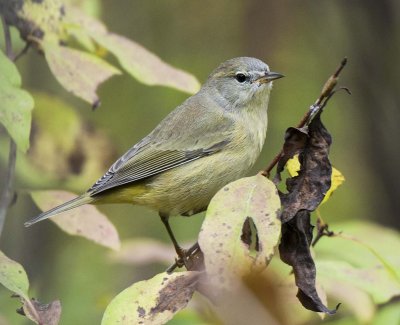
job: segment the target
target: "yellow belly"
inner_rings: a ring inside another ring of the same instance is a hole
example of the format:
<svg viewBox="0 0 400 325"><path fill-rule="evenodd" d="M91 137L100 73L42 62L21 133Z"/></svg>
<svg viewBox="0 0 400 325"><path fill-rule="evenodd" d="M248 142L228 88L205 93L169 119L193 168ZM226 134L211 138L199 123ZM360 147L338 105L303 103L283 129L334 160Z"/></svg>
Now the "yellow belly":
<svg viewBox="0 0 400 325"><path fill-rule="evenodd" d="M169 170L145 180L116 188L106 192L98 197L97 204L106 203L128 203L146 206L160 212L171 216L185 214L190 215L206 209L211 199L219 189L230 182L244 176L254 162L243 157L239 151L234 155L221 152Z"/></svg>
<svg viewBox="0 0 400 325"><path fill-rule="evenodd" d="M242 137L237 138L221 151L211 155L174 168L144 180L115 188L101 194L96 203L128 203L146 206L163 214L171 216L184 214L190 215L206 209L212 197L225 185L246 175L256 160L261 150L265 136L265 128L264 133L256 132L251 136L241 131Z"/></svg>

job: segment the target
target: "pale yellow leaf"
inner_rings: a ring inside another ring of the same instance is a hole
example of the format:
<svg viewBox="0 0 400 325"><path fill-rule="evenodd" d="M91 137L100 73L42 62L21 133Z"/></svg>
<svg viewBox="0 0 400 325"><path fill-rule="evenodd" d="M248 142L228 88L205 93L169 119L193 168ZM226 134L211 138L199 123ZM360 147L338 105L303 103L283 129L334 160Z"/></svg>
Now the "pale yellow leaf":
<svg viewBox="0 0 400 325"><path fill-rule="evenodd" d="M158 85L171 87L189 93L196 93L200 88L200 83L192 74L172 66L162 60L156 55L138 43L123 36L107 31L106 27L98 20L85 14L81 11L75 8L67 7L65 28L75 35L77 34L76 28L81 28L83 33L86 33L102 47L106 49L118 59L122 67L130 74L139 81L147 85ZM78 41L83 40L80 34Z"/></svg>
<svg viewBox="0 0 400 325"><path fill-rule="evenodd" d="M181 272L171 274L161 273L148 280L137 282L120 293L114 298L108 306L103 316L101 325L128 324L159 325L164 324L173 317L175 313L185 307L191 298L196 286L199 276L199 272Z"/></svg>
<svg viewBox="0 0 400 325"><path fill-rule="evenodd" d="M81 236L93 241L98 244L117 250L120 248L120 241L117 231L114 226L105 215L98 211L96 207L92 205L86 205L64 212L49 219L58 225L61 229L69 234ZM76 195L72 193L64 191L33 191L31 194L34 201L40 208L41 210L45 211L50 209L74 198Z"/></svg>
<svg viewBox="0 0 400 325"><path fill-rule="evenodd" d="M100 84L115 74L120 74L120 71L105 61L94 55L49 42L42 42L45 53L46 59L53 74L63 87L72 93L88 102L94 107L99 106L99 99L96 90Z"/></svg>

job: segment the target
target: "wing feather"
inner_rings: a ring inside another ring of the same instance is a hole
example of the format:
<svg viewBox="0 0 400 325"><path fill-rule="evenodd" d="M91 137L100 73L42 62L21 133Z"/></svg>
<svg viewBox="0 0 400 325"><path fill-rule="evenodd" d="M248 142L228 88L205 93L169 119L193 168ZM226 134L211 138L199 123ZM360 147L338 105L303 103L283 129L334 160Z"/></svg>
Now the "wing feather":
<svg viewBox="0 0 400 325"><path fill-rule="evenodd" d="M91 195L95 195L112 188L144 179L158 174L165 171L215 153L221 150L229 142L227 139L208 148L189 151L165 150L167 151L150 149L147 152L139 153L135 156L131 157L122 167L115 172L111 171L112 167L89 191Z"/></svg>
<svg viewBox="0 0 400 325"><path fill-rule="evenodd" d="M88 191L92 196L115 187L145 179L176 167L215 153L219 151L230 142L232 122L215 103L207 97L195 95L191 97L182 105L177 108L162 121L152 132L129 150L111 166L107 173L96 182Z"/></svg>

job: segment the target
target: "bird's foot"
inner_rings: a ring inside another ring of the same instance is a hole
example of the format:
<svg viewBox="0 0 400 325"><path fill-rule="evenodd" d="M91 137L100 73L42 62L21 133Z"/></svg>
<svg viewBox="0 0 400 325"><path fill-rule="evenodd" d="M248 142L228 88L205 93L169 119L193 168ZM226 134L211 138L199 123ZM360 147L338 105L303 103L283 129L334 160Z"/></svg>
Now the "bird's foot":
<svg viewBox="0 0 400 325"><path fill-rule="evenodd" d="M197 242L187 250L180 247L175 249L179 258L175 258L175 263L170 266L166 271L168 273L172 273L176 268L180 268L184 266L188 270L195 270L199 271L204 269L203 255Z"/></svg>

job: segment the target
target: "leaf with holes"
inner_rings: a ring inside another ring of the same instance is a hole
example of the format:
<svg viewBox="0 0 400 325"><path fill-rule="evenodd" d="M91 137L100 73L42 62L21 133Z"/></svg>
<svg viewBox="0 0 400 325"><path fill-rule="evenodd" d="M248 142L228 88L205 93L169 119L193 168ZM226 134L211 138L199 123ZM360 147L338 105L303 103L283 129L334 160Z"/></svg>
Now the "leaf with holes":
<svg viewBox="0 0 400 325"><path fill-rule="evenodd" d="M4 286L11 291L24 298L24 299L28 299L28 295L29 283L27 275L23 267L18 263L14 261L7 257L4 253L0 251L0 283Z"/></svg>
<svg viewBox="0 0 400 325"><path fill-rule="evenodd" d="M4 125L4 126L21 151L26 152L29 146L29 137L31 125L31 114L34 104L33 99L29 93L21 89L21 78L14 64L0 51L0 123Z"/></svg>
<svg viewBox="0 0 400 325"><path fill-rule="evenodd" d="M102 325L125 324L150 324L155 325L160 324L164 324L173 317L173 315L186 306L195 291L198 280L200 276L200 272L181 272L172 274L161 273L148 280L138 282L123 291L115 297L107 307L101 323Z"/></svg>
<svg viewBox="0 0 400 325"><path fill-rule="evenodd" d="M85 205L80 207L67 211L55 216L50 219L60 227L61 229L69 234L81 236L93 241L98 244L102 245L115 250L118 250L120 246L120 242L118 234L114 226L105 215L98 211L96 207L91 205ZM72 193L64 191L32 191L31 195L34 201L39 207L43 211L47 210L61 204L74 198L76 195Z"/></svg>
<svg viewBox="0 0 400 325"><path fill-rule="evenodd" d="M216 194L210 203L199 236L199 244L204 254L206 270L211 282L221 287L228 287L232 285L230 280L238 276L247 274L249 271L266 267L273 254L279 239L281 226L278 216L280 209L280 202L275 185L271 181L260 175L241 179L227 185ZM254 252L251 251L251 246L254 246Z"/></svg>

